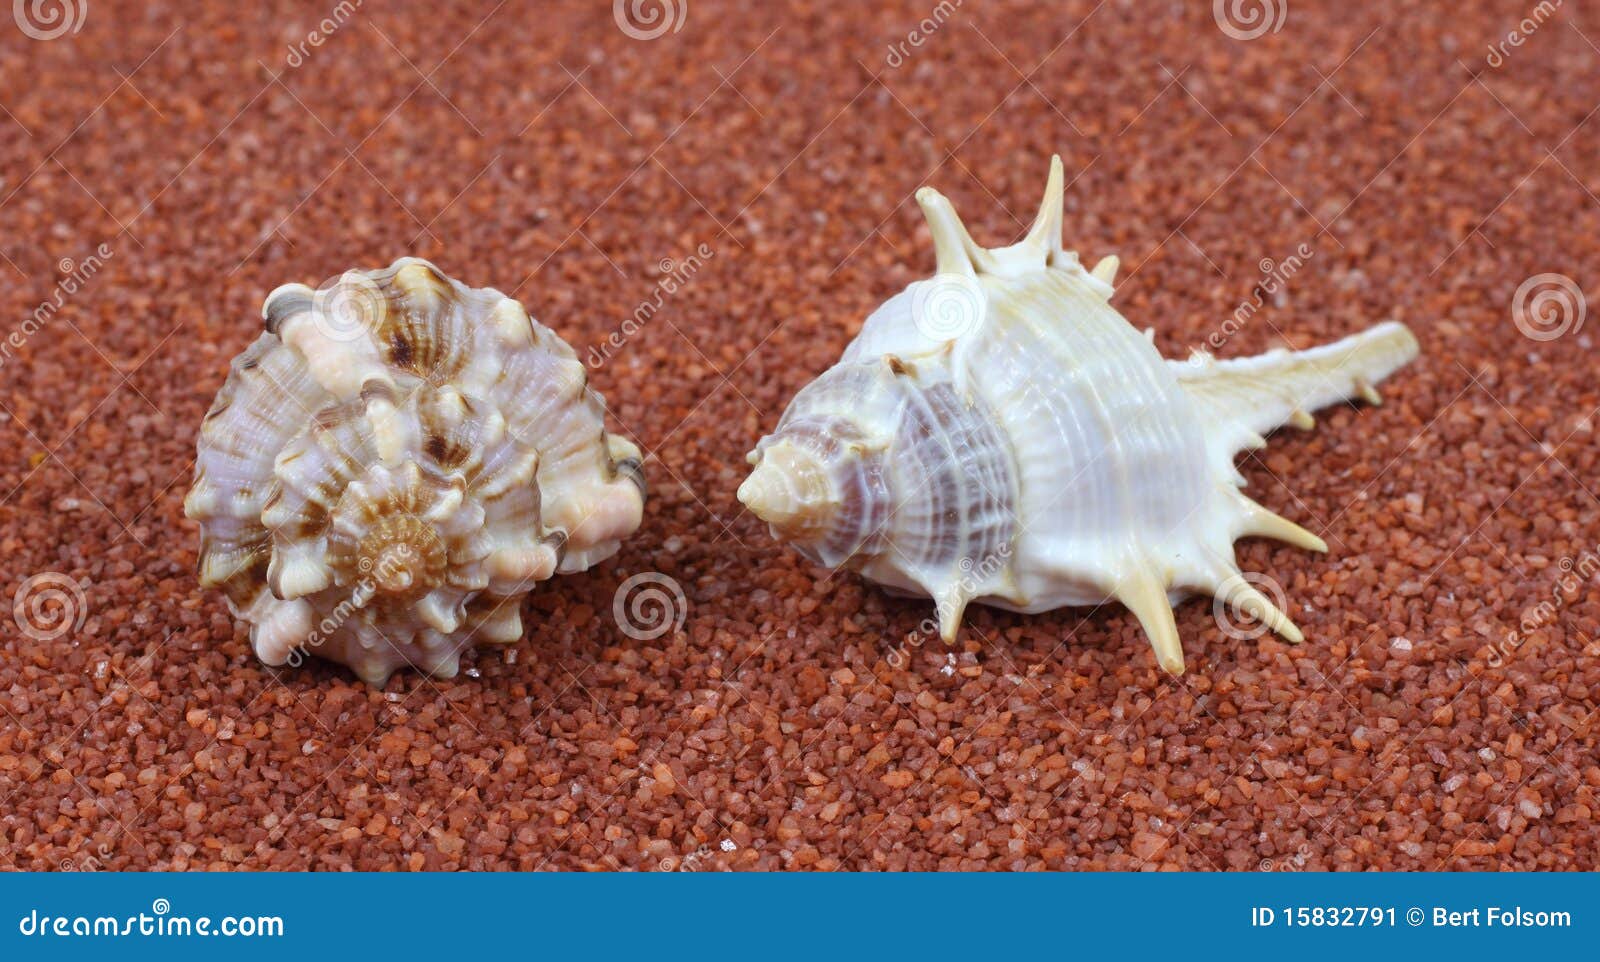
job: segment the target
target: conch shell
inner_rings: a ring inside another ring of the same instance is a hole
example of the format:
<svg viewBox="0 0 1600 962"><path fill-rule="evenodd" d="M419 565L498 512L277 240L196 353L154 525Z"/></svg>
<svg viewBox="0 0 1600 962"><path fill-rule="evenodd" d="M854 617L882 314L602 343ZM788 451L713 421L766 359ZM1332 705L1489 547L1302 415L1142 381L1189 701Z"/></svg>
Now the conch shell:
<svg viewBox="0 0 1600 962"><path fill-rule="evenodd" d="M1171 604L1191 593L1212 594L1253 616L1291 642L1303 638L1289 617L1241 574L1231 545L1241 536L1262 535L1325 552L1323 540L1244 496L1235 454L1264 445L1262 434L1286 423L1310 426L1309 411L1355 396L1377 403L1372 385L1417 356L1417 341L1403 325L1391 321L1323 348L1222 361L1198 353L1187 361L1168 361L1109 304L1117 261L1110 256L1088 271L1062 244L1062 162L1054 158L1042 207L1025 238L1010 248L986 249L973 242L947 198L928 187L916 193L937 249L937 275L914 283L874 311L836 365L798 392L774 431L749 456L754 469L737 492L740 500L808 558L827 567L849 567L891 590L935 599L941 637L953 642L969 602L1028 613L1119 600L1137 616L1163 669L1179 675L1185 667Z"/></svg>
<svg viewBox="0 0 1600 962"><path fill-rule="evenodd" d="M348 272L319 290L292 283L272 291L263 308L266 331L236 360L199 433L195 480L184 509L201 527L201 584L222 588L235 615L250 622L253 650L267 665L298 664L301 650L346 664L373 686L406 665L438 677L452 677L467 644L506 644L521 638L520 600L534 585L558 572L578 572L612 555L642 520L643 486L638 449L604 430L604 400L587 388L585 366L556 334L529 318L520 304L494 290L467 288L420 259L402 258L385 270Z"/></svg>

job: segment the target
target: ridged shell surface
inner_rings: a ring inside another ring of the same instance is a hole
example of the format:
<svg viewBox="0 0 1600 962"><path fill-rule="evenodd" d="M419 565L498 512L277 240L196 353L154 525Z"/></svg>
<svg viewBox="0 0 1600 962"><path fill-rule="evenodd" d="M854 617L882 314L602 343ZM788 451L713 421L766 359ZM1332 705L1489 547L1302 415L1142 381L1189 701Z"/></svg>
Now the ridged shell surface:
<svg viewBox="0 0 1600 962"><path fill-rule="evenodd" d="M268 665L296 664L303 652L342 662L375 686L404 666L445 678L454 675L467 645L512 643L521 637L520 600L534 585L558 572L580 571L615 553L642 520L643 482L637 449L604 430L604 401L586 386L586 369L566 343L497 290L467 288L420 259L403 258L385 270L348 272L318 289L292 283L270 293L262 310L266 330L235 362L199 433L195 480L184 509L201 526L201 583L223 590L235 615L249 622L254 651Z"/></svg>
<svg viewBox="0 0 1600 962"><path fill-rule="evenodd" d="M1326 550L1321 539L1247 499L1232 459L1282 423L1309 425L1308 411L1355 395L1377 401L1371 385L1416 356L1416 341L1402 325L1390 322L1326 347L1223 362L1202 354L1170 362L1109 304L1117 259L1109 257L1090 271L1061 246L1062 170L1055 159L1041 210L1026 238L1011 247L987 250L973 242L946 198L926 187L917 194L933 233L939 266L935 277L914 283L873 312L836 365L798 393L774 430L750 456L755 469L738 491L742 501L807 556L824 565L849 567L898 592L929 596L936 601L942 636L952 641L970 601L1026 612L1120 600L1138 616L1164 669L1184 670L1171 603L1191 593L1215 594L1298 642L1300 631L1238 571L1231 543L1245 535L1271 535L1314 550Z"/></svg>

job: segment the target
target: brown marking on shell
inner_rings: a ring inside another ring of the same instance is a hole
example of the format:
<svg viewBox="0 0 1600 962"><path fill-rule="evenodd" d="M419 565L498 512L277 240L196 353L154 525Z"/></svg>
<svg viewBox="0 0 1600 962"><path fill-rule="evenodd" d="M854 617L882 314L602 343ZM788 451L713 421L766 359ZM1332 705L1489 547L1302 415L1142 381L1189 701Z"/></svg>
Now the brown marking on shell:
<svg viewBox="0 0 1600 962"><path fill-rule="evenodd" d="M392 330L387 332L388 336L388 360L397 367L411 369L414 358L414 351L411 343L402 332Z"/></svg>
<svg viewBox="0 0 1600 962"><path fill-rule="evenodd" d="M459 471L478 458L478 453L472 446L470 432L445 434L439 433L429 434L424 444L424 451L428 456L442 471ZM479 472L475 464L469 473L469 481L476 480Z"/></svg>
<svg viewBox="0 0 1600 962"><path fill-rule="evenodd" d="M379 278L380 289L387 301L374 335L392 366L437 384L444 383L459 373L466 363L472 336L462 316L468 306L462 293L431 265L414 262Z"/></svg>
<svg viewBox="0 0 1600 962"><path fill-rule="evenodd" d="M312 430L320 432L328 432L361 416L365 410L365 403L347 402L346 403L322 408L312 415Z"/></svg>
<svg viewBox="0 0 1600 962"><path fill-rule="evenodd" d="M488 641L499 643L509 639L496 637L496 628L504 624L507 635L521 634L520 596L502 595L484 592L469 600L463 609L463 616L466 624L474 636L484 637Z"/></svg>
<svg viewBox="0 0 1600 962"><path fill-rule="evenodd" d="M248 565L219 584L206 586L220 588L233 603L241 607L247 606L263 589L270 561L270 547L264 538L259 548Z"/></svg>
<svg viewBox="0 0 1600 962"><path fill-rule="evenodd" d="M385 402L392 406L398 404L400 397L398 390L393 382L383 378L370 378L361 384L360 399L364 404L369 404L375 400Z"/></svg>
<svg viewBox="0 0 1600 962"><path fill-rule="evenodd" d="M310 498L302 502L298 510L285 521L277 525L275 529L287 540L304 540L320 536L325 533L331 520L330 509L331 505L315 498ZM274 485L262 508L264 515L283 504L284 489L281 483Z"/></svg>
<svg viewBox="0 0 1600 962"><path fill-rule="evenodd" d="M459 471L463 473L469 485L477 479L481 465L481 448L486 426L471 399L453 391L444 391L429 385L418 390L417 408L423 439L423 452L444 473Z"/></svg>

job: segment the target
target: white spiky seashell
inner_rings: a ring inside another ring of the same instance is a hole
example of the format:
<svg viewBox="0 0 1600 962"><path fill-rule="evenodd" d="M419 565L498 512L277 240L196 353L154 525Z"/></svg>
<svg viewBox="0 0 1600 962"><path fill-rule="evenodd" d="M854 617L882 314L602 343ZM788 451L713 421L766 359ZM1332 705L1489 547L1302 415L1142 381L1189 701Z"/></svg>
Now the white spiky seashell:
<svg viewBox="0 0 1600 962"><path fill-rule="evenodd" d="M937 276L914 283L873 312L837 364L798 393L774 430L749 456L754 469L737 492L741 501L815 563L852 569L895 591L934 598L943 639L953 641L969 601L1027 613L1119 600L1138 617L1164 669L1181 674L1184 662L1171 605L1192 592L1211 594L1256 617L1288 640L1302 640L1291 620L1240 574L1232 546L1237 538L1259 534L1325 552L1323 540L1245 497L1233 457L1265 443L1262 434L1285 423L1310 426L1308 411L1354 396L1376 403L1374 384L1417 355L1417 343L1405 326L1392 321L1325 347L1220 362L1200 353L1186 361L1168 361L1109 304L1117 259L1109 256L1089 272L1062 244L1062 163L1055 157L1041 209L1025 239L1008 248L987 250L973 242L947 199L929 187L917 192L937 249Z"/></svg>
<svg viewBox="0 0 1600 962"><path fill-rule="evenodd" d="M536 583L555 574L582 570L612 555L642 520L643 482L637 448L604 431L604 401L587 387L585 368L568 345L498 290L466 288L421 259L402 258L385 270L348 272L319 290L292 283L272 291L262 308L266 331L235 360L199 434L195 479L184 509L201 526L200 581L223 590L235 615L250 622L253 650L269 666L296 660L302 650L346 664L370 684L380 685L398 668L409 666L439 677L453 676L467 644L506 644L521 638L520 600Z"/></svg>

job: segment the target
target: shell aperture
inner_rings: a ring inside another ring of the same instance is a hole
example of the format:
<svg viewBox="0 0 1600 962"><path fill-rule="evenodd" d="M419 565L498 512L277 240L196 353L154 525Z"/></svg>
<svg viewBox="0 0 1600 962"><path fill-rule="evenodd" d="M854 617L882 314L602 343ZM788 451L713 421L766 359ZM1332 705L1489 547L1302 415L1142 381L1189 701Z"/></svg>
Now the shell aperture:
<svg viewBox="0 0 1600 962"><path fill-rule="evenodd" d="M236 359L200 431L194 481L184 511L201 525L201 584L222 589L235 616L249 622L253 650L267 665L295 664L306 651L347 665L369 684L380 685L397 669L409 666L440 678L455 675L461 652L470 644L507 644L521 638L520 601L535 584L558 573L580 571L612 555L641 522L644 487L637 448L604 430L604 401L587 387L585 366L555 333L531 319L518 303L494 290L467 288L419 258L402 258L385 270L352 270L317 290L296 283L274 289L263 306L266 331Z"/></svg>
<svg viewBox="0 0 1600 962"><path fill-rule="evenodd" d="M1284 424L1310 427L1309 411L1353 397L1377 402L1373 385L1415 357L1419 346L1409 330L1393 320L1321 348L1222 361L1198 352L1187 361L1168 360L1109 303L1118 259L1109 256L1089 271L1062 244L1063 170L1056 156L1039 213L1023 241L994 250L975 244L947 199L927 186L916 193L937 249L936 275L913 283L872 312L837 364L798 392L775 428L749 456L753 471L738 490L739 499L812 562L851 569L891 590L935 599L941 637L953 642L969 602L1029 613L1116 600L1132 609L1164 670L1180 675L1185 665L1171 604L1194 592L1218 597L1296 643L1302 635L1292 621L1246 579L1235 561L1233 541L1258 534L1324 552L1323 540L1247 498L1233 458L1265 444L1262 435Z"/></svg>

